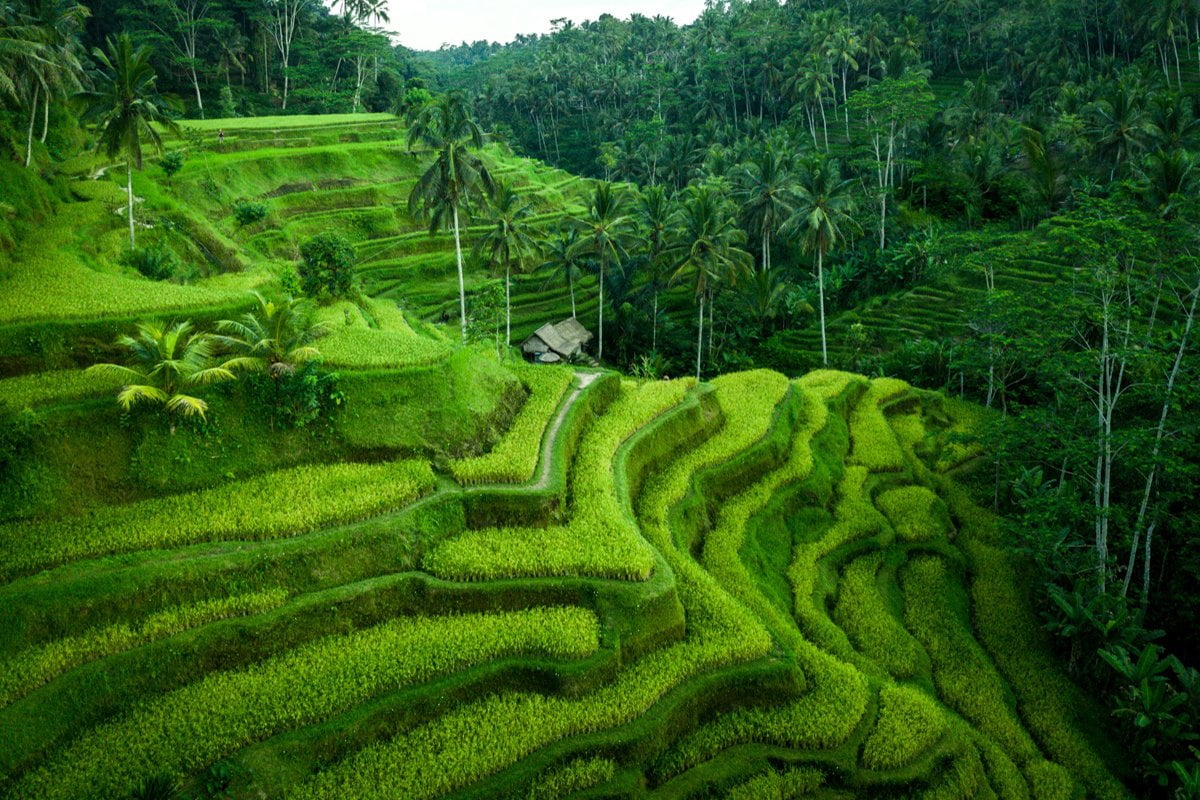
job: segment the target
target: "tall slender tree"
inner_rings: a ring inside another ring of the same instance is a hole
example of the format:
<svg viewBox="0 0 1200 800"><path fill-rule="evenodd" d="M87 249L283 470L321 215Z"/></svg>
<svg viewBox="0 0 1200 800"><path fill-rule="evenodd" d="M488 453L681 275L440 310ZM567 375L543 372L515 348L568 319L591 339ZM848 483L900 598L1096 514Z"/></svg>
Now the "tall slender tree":
<svg viewBox="0 0 1200 800"><path fill-rule="evenodd" d="M447 221L453 225L460 300L460 319L462 342L467 340L467 323L465 287L460 229L460 210L493 190L493 180L481 159L470 150L483 147L484 140L482 132L472 116L462 93L455 91L443 95L422 109L409 130L409 148L419 142L435 150L435 160L416 182L409 196L409 210L414 216L422 213L428 218L430 234L435 234Z"/></svg>
<svg viewBox="0 0 1200 800"><path fill-rule="evenodd" d="M534 214L532 205L518 193L508 181L499 181L488 203L488 229L478 243L475 250L476 256L485 258L495 267L503 270L505 295L505 320L506 344L511 347L511 273L514 267L521 270L539 250L532 221Z"/></svg>
<svg viewBox="0 0 1200 800"><path fill-rule="evenodd" d="M769 143L763 146L755 159L741 168L735 175L735 189L734 196L741 208L746 230L757 232L761 246L760 268L765 272L771 269L771 249L772 239L779 228L791 215L795 201L794 181L788 159Z"/></svg>
<svg viewBox="0 0 1200 800"><path fill-rule="evenodd" d="M155 123L178 133L178 127L168 115L166 101L157 92L157 77L150 61L151 53L147 47L136 47L128 34L121 34L115 38L109 37L106 50L94 49L93 55L98 65L95 90L83 93L81 97L86 104L83 119L97 123L99 130L96 147L112 158L124 153L126 158L128 203L127 213L131 251L136 247L134 220L133 168L142 169L144 140L160 153L163 141Z"/></svg>
<svg viewBox="0 0 1200 800"><path fill-rule="evenodd" d="M545 246L545 260L539 267L562 277L568 286L571 303L572 318L577 318L575 284L582 275L583 255L576 246L579 236L578 227L568 227L550 240Z"/></svg>
<svg viewBox="0 0 1200 800"><path fill-rule="evenodd" d="M700 379L703 354L703 335L705 303L711 300L714 284L722 279L734 283L739 273L749 269L753 262L752 256L740 247L746 240L746 234L736 225L732 208L716 186L702 184L689 187L687 196L676 217L675 239L665 251L673 270L672 280L678 281L690 276L698 308L697 329L696 378Z"/></svg>
<svg viewBox="0 0 1200 800"><path fill-rule="evenodd" d="M587 214L574 220L581 232L575 249L577 253L588 252L594 257L599 268L599 291L597 360L603 359L603 329L605 313L604 302L605 274L610 265L614 263L620 265L627 256L629 247L635 234L635 221L626 212L625 198L616 192L609 183L597 183Z"/></svg>
<svg viewBox="0 0 1200 800"><path fill-rule="evenodd" d="M850 215L855 205L853 190L856 182L842 178L840 165L837 160L821 156L802 172L796 188L796 205L793 215L783 224L784 231L800 238L804 251L816 253L823 365L828 363L825 311L824 258L845 236L843 231L856 225Z"/></svg>

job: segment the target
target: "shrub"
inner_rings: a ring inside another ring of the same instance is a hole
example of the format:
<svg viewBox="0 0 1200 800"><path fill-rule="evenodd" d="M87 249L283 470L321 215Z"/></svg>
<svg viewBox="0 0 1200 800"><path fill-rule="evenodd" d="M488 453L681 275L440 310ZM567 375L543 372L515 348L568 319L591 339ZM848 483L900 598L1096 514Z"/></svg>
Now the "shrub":
<svg viewBox="0 0 1200 800"><path fill-rule="evenodd" d="M184 153L180 150L173 150L164 154L160 161L160 166L164 173L169 184L176 173L180 171L184 164Z"/></svg>
<svg viewBox="0 0 1200 800"><path fill-rule="evenodd" d="M265 203L249 201L238 201L233 208L233 215L239 227L244 227L255 223L265 219L268 213L268 208Z"/></svg>
<svg viewBox="0 0 1200 800"><path fill-rule="evenodd" d="M133 268L142 275L153 280L166 280L172 277L179 265L178 259L174 252L161 243L151 245L126 252L122 257L122 263Z"/></svg>
<svg viewBox="0 0 1200 800"><path fill-rule="evenodd" d="M880 690L880 711L874 729L867 739L863 749L862 761L868 768L881 770L895 769L910 762L940 739L947 729L947 716L930 697L921 691L903 686L887 686Z"/></svg>
<svg viewBox="0 0 1200 800"><path fill-rule="evenodd" d="M345 238L337 234L325 233L310 238L301 245L302 260L299 270L304 294L325 301L350 297L354 290L356 258L353 248Z"/></svg>
<svg viewBox="0 0 1200 800"><path fill-rule="evenodd" d="M236 482L213 489L142 501L122 506L105 507L85 515L63 517L56 520L17 522L0 525L0 575L7 577L83 558L154 548L175 547L205 541L278 538L359 519L406 505L433 488L433 474L427 462L401 461L382 464L343 464L298 467Z"/></svg>
<svg viewBox="0 0 1200 800"><path fill-rule="evenodd" d="M513 654L569 660L590 656L598 646L599 626L594 614L581 608L561 607L490 614L396 619L368 629L321 639L242 670L211 673L199 681L145 703L121 717L85 733L50 762L24 776L14 788L13 798L78 798L92 791L108 797L126 794L152 769L173 774L191 772L242 746L293 728L318 722L379 695Z"/></svg>

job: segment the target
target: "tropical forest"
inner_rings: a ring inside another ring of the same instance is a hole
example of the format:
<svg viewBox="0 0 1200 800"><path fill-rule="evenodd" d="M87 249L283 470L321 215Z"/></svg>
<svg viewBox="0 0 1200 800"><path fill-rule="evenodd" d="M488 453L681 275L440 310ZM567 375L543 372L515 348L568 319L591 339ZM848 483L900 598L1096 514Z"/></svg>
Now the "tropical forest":
<svg viewBox="0 0 1200 800"><path fill-rule="evenodd" d="M1200 7L1196 0L717 0L604 3L317 0L0 0L0 797L15 800L705 800L1123 800L1200 800ZM443 12L438 48L405 37ZM519 33L472 34L483 18L509 17Z"/></svg>

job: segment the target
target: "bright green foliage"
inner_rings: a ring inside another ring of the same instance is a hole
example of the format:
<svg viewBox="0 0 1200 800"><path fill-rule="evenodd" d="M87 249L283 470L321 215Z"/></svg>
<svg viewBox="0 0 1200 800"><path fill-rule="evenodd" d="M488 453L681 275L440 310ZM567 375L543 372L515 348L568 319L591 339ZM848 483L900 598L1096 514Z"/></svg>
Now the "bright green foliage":
<svg viewBox="0 0 1200 800"><path fill-rule="evenodd" d="M352 294L356 256L348 241L336 233L324 233L311 238L301 245L302 261L299 269L302 289L307 296L322 300L346 298Z"/></svg>
<svg viewBox="0 0 1200 800"><path fill-rule="evenodd" d="M454 461L450 466L455 479L464 484L497 483L518 483L532 480L537 466L544 434L554 414L572 382L574 375L569 369L543 366L522 366L514 369L529 390L529 395L520 412L501 441L486 455Z"/></svg>
<svg viewBox="0 0 1200 800"><path fill-rule="evenodd" d="M753 778L733 788L726 797L730 800L787 800L805 795L820 787L824 780L824 776L820 770L804 767L798 767L781 772L771 771Z"/></svg>
<svg viewBox="0 0 1200 800"><path fill-rule="evenodd" d="M902 686L887 686L880 691L880 712L874 729L867 739L863 749L862 760L867 767L873 769L893 769L910 762L941 738L947 729L946 715L929 696L920 691Z"/></svg>
<svg viewBox="0 0 1200 800"><path fill-rule="evenodd" d="M101 376L82 370L61 370L36 373L0 380L0 403L17 409L72 401L99 396L118 389L124 383L118 378Z"/></svg>
<svg viewBox="0 0 1200 800"><path fill-rule="evenodd" d="M597 649L598 626L593 614L578 608L548 608L508 613L398 619L366 630L323 639L238 672L216 672L196 683L162 697L88 733L47 766L27 775L15 788L13 797L74 798L90 790L112 795L126 794L151 774L191 772L248 743L302 724L319 721L389 690L415 684L503 656L523 654L560 659L583 658Z"/></svg>
<svg viewBox="0 0 1200 800"><path fill-rule="evenodd" d="M851 420L851 435L852 447L849 463L864 466L873 471L901 471L905 465L905 460L896 438L884 415L880 405L906 389L907 385L893 379L877 379L872 381L865 397L856 404Z"/></svg>
<svg viewBox="0 0 1200 800"><path fill-rule="evenodd" d="M9 266L0 272L0 323L37 320L92 319L103 316L129 317L144 313L237 306L245 302L236 292L147 281L89 269L71 248L77 235L85 234L91 225L108 213L101 202L71 204L61 209L53 219L30 235L13 255Z"/></svg>
<svg viewBox="0 0 1200 800"><path fill-rule="evenodd" d="M361 308L349 302L336 303L321 309L315 317L324 325L325 335L316 342L324 364L331 366L358 369L397 369L434 364L448 358L454 347L444 340L416 333L398 308L392 303L381 301L367 301Z"/></svg>
<svg viewBox="0 0 1200 800"><path fill-rule="evenodd" d="M0 706L10 703L60 674L79 665L170 636L217 620L260 613L280 605L287 599L287 592L280 588L175 607L150 615L137 625L119 624L87 631L79 635L56 640L21 652L0 663Z"/></svg>
<svg viewBox="0 0 1200 800"><path fill-rule="evenodd" d="M832 617L846 633L859 651L883 667L895 678L901 679L915 676L921 663L920 647L893 613L881 591L878 575L882 562L882 553L873 553L854 559L845 567L839 585L837 602Z"/></svg>
<svg viewBox="0 0 1200 800"><path fill-rule="evenodd" d="M924 646L932 662L934 683L944 701L978 727L980 731L996 740L1016 763L1023 764L1036 757L1037 749L1027 732L1021 727L1013 710L1009 705L1004 683L988 656L970 634L959 611L952 604L958 590L942 560L936 557L921 556L911 560L901 573L905 597L905 618L907 626Z"/></svg>
<svg viewBox="0 0 1200 800"><path fill-rule="evenodd" d="M539 777L528 792L528 800L556 800L572 793L587 789L612 779L616 766L612 760L604 758L580 758Z"/></svg>
<svg viewBox="0 0 1200 800"><path fill-rule="evenodd" d="M945 537L951 530L949 513L944 502L924 486L914 485L882 492L875 497L875 505L887 518L900 539L909 543Z"/></svg>
<svg viewBox="0 0 1200 800"><path fill-rule="evenodd" d="M448 541L425 558L425 568L442 577L464 579L580 574L631 580L647 580L654 563L653 555L630 518L625 498L620 497L614 480L613 460L617 450L630 435L678 403L693 383L686 381L658 381L636 388L626 384L616 402L586 433L580 445L571 478L572 520L568 527L484 529L465 533Z"/></svg>
<svg viewBox="0 0 1200 800"><path fill-rule="evenodd" d="M333 524L360 519L404 506L432 488L434 478L427 462L401 461L376 465L345 464L298 467L212 489L104 509L88 515L49 521L16 522L0 526L0 574L11 576L79 559L142 549L175 547L200 542L235 539L263 539L290 536Z"/></svg>

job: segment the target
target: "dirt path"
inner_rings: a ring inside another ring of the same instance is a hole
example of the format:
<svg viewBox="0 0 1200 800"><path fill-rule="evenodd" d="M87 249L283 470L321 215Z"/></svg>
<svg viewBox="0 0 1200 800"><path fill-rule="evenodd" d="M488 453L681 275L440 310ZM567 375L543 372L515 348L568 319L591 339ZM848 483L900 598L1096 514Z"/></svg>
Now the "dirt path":
<svg viewBox="0 0 1200 800"><path fill-rule="evenodd" d="M599 372L576 372L577 384L560 405L556 414L543 436L542 450L539 461L540 466L534 482L526 486L531 489L543 489L549 485L552 463L552 454L560 429L571 409L587 387L599 377Z"/></svg>

